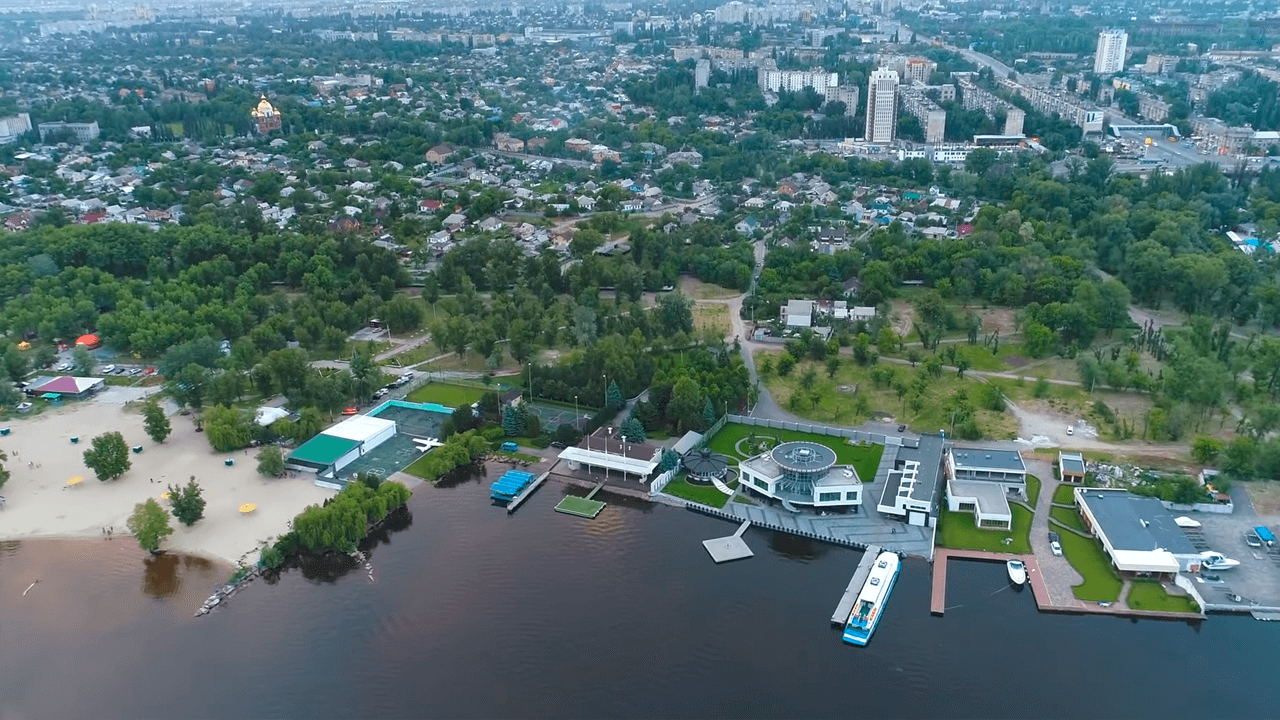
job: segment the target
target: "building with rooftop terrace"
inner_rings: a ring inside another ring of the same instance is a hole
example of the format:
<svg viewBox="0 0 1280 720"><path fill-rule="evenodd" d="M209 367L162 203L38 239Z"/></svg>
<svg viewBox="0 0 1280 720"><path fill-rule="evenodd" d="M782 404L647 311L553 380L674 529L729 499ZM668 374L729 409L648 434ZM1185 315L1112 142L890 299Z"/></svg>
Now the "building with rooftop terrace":
<svg viewBox="0 0 1280 720"><path fill-rule="evenodd" d="M1122 574L1138 577L1154 576L1166 580L1181 571L1199 572L1202 557L1177 523L1173 515L1158 498L1136 495L1126 490L1082 488L1074 489L1075 498L1087 529L1097 536L1115 568Z"/></svg>
<svg viewBox="0 0 1280 720"><path fill-rule="evenodd" d="M786 506L835 507L856 508L862 504L862 481L852 465L837 465L836 453L830 448L813 442L798 441L784 443L739 463L738 468L742 485L762 496L780 501Z"/></svg>
<svg viewBox="0 0 1280 720"><path fill-rule="evenodd" d="M1008 529L1012 527L1012 514L1007 497L1012 495L1026 499L1026 469L1020 454L1014 451L967 448L956 446L945 456L948 509L954 512L972 512L975 517L975 525L980 528L997 529Z"/></svg>
<svg viewBox="0 0 1280 720"><path fill-rule="evenodd" d="M877 508L880 513L900 519L911 525L934 527L936 523L940 507L943 450L944 444L943 439L932 436L922 436L917 447L888 444L876 477L873 482L883 481L882 495Z"/></svg>

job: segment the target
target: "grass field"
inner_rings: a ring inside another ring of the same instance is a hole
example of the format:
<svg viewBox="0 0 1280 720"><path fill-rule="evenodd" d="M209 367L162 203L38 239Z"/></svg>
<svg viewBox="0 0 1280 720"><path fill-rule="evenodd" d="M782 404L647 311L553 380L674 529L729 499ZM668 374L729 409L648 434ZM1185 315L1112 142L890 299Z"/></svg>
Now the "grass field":
<svg viewBox="0 0 1280 720"><path fill-rule="evenodd" d="M1078 511L1061 507L1052 507L1050 510L1050 517L1060 522L1066 526L1084 532L1086 531L1083 521Z"/></svg>
<svg viewBox="0 0 1280 720"><path fill-rule="evenodd" d="M487 390L480 388L432 382L417 389L410 393L406 399L411 402L423 403L427 402L436 403L452 408L468 406L480 400Z"/></svg>
<svg viewBox="0 0 1280 720"><path fill-rule="evenodd" d="M887 418L907 424L920 433L934 433L950 427L950 410L953 396L960 392L967 393L971 405L977 407L982 381L971 375L961 378L953 371L944 371L939 378L927 377L921 367L884 364L894 375L889 382L878 385L872 382L872 368L859 366L845 355L834 378L829 378L824 364L811 361L799 362L787 376L781 377L775 371L764 377L769 393L780 406L799 416L817 422L841 425L854 425L872 418ZM1010 414L975 408L974 415L985 437L1009 440L1017 435L1017 420ZM919 401L912 403L913 392L899 400L894 388L896 382L910 388L921 377L925 378ZM801 389L801 379L809 368L816 371L816 379L811 392ZM782 352L765 351L755 354L757 368L767 356L775 366ZM866 412L856 413L859 397L865 398ZM812 404L811 396L817 396L817 405ZM798 395L801 399L793 403L791 398Z"/></svg>
<svg viewBox="0 0 1280 720"><path fill-rule="evenodd" d="M1058 504L1069 505L1074 505L1075 503L1073 492L1075 486L1067 484L1060 484L1055 490L1053 496L1053 502Z"/></svg>
<svg viewBox="0 0 1280 720"><path fill-rule="evenodd" d="M1124 584L1112 567L1099 541L1092 538L1081 537L1072 533L1060 533L1060 541L1067 559L1072 566L1085 580L1073 588L1074 595L1079 599L1088 601L1113 602L1117 600Z"/></svg>
<svg viewBox="0 0 1280 720"><path fill-rule="evenodd" d="M739 453L736 449L737 442L754 434L758 438L774 438L780 442L797 441L810 441L830 447L836 454L838 464L853 465L863 483L872 483L884 449L881 445L860 446L849 444L844 438L779 429L766 428L728 422L707 444L710 449L729 458L745 459L751 455Z"/></svg>
<svg viewBox="0 0 1280 720"><path fill-rule="evenodd" d="M938 545L947 548L985 551L1002 553L1029 554L1031 550L1029 535L1033 513L1020 506L1010 505L1013 521L1012 532L976 528L974 516L971 512L954 512L944 509L941 515L937 538ZM1006 544L1007 538L1013 541Z"/></svg>
<svg viewBox="0 0 1280 720"><path fill-rule="evenodd" d="M1155 611L1198 613L1200 609L1191 597L1179 595L1169 595L1161 583L1150 580L1133 580L1126 601L1128 608Z"/></svg>
<svg viewBox="0 0 1280 720"><path fill-rule="evenodd" d="M1028 474L1026 477L1026 490L1029 504L1034 508L1036 507L1040 493L1042 484L1040 479L1033 475Z"/></svg>
<svg viewBox="0 0 1280 720"><path fill-rule="evenodd" d="M425 461L428 455L426 454L419 458L409 465L401 471L429 482L434 482L438 477L427 473L422 469L425 465Z"/></svg>
<svg viewBox="0 0 1280 720"><path fill-rule="evenodd" d="M682 475L673 479L664 487L663 492L684 499L717 508L722 508L728 501L730 496L725 495L713 486L694 485L690 483ZM736 488L736 481L729 486Z"/></svg>
<svg viewBox="0 0 1280 720"><path fill-rule="evenodd" d="M729 306L722 304L701 303L693 305L692 312L695 331L708 331L714 333L716 337L725 337L730 332Z"/></svg>
<svg viewBox="0 0 1280 720"><path fill-rule="evenodd" d="M605 507L606 503L575 496L571 495L566 495L555 508L556 511L573 515L590 518L594 518Z"/></svg>

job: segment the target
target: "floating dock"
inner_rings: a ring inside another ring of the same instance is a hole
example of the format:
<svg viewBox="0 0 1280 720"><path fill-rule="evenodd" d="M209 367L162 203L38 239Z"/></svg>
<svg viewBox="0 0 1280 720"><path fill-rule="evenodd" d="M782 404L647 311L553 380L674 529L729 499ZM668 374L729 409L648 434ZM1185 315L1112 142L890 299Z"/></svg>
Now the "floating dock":
<svg viewBox="0 0 1280 720"><path fill-rule="evenodd" d="M554 509L558 512L591 519L595 518L605 507L606 503L592 499L605 483L601 482L585 497L579 497L571 495L566 495Z"/></svg>
<svg viewBox="0 0 1280 720"><path fill-rule="evenodd" d="M844 626L848 620L854 605L864 585L876 559L882 551L879 546L872 545L867 547L831 619L832 624Z"/></svg>
<svg viewBox="0 0 1280 720"><path fill-rule="evenodd" d="M752 523L748 520L742 523L734 535L702 541L704 546L716 564L735 560L749 558L754 554L741 536Z"/></svg>
<svg viewBox="0 0 1280 720"><path fill-rule="evenodd" d="M541 474L508 502L506 510L509 514L514 513L521 503L531 495L546 479L550 473L550 470Z"/></svg>

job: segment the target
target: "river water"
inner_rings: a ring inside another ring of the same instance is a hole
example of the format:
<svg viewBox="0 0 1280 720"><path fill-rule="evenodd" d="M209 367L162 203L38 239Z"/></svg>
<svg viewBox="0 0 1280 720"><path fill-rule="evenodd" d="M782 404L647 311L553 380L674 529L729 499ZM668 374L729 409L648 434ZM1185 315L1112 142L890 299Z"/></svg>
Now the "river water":
<svg viewBox="0 0 1280 720"><path fill-rule="evenodd" d="M273 585L258 581L206 618L191 614L228 573L227 568L190 557L145 558L130 540L0 542L0 718L269 717L902 717L1269 717L1279 712L1280 624L1217 615L1200 624L1040 614L1029 591L1012 591L999 564L968 563L952 566L945 618L929 616L929 565L907 560L884 618L868 648L846 646L828 620L861 555L854 551L753 529L744 535L756 557L722 566L713 565L699 541L732 533L735 526L683 510L605 495L610 505L594 522L552 512L565 487L548 482L513 517L488 503L486 478L446 487L421 487L394 529L379 535L371 552L375 582L362 567L313 566L288 571Z"/></svg>

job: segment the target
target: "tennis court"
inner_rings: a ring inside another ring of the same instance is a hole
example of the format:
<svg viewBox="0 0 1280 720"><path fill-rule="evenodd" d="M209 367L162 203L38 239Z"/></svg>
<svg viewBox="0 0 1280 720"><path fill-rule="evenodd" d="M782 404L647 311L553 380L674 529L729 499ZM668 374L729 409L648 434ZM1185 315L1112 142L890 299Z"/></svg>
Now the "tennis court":
<svg viewBox="0 0 1280 720"><path fill-rule="evenodd" d="M439 439L441 424L449 417L448 408L428 403L413 403L391 400L372 410L369 415L396 422L396 434L343 468L342 475L345 480L358 473L373 473L385 479L405 468L424 454L414 442L415 438L426 438Z"/></svg>
<svg viewBox="0 0 1280 720"><path fill-rule="evenodd" d="M571 408L567 408L539 402L524 402L523 407L536 413L542 423L543 428L553 431L562 424L571 424L580 432L591 419L591 414L580 411L575 422L575 411Z"/></svg>
<svg viewBox="0 0 1280 720"><path fill-rule="evenodd" d="M441 426L450 416L448 408L432 403L412 403L395 400L389 400L370 412L371 416L393 421L397 423L397 435L406 435L415 437L439 439Z"/></svg>

